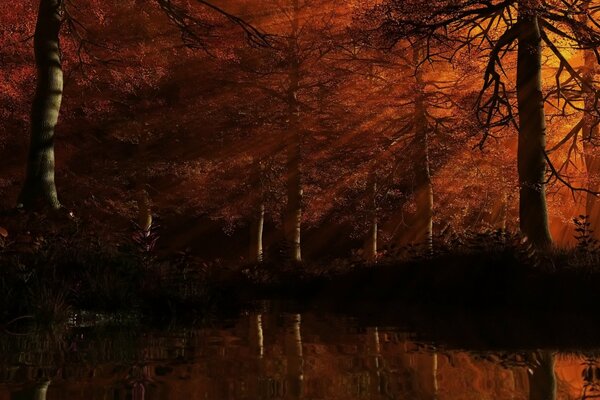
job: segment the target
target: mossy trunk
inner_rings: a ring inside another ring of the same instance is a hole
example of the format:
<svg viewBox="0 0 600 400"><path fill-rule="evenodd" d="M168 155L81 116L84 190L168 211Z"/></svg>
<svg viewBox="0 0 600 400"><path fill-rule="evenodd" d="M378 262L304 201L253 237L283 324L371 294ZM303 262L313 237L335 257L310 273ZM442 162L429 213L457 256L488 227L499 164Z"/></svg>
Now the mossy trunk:
<svg viewBox="0 0 600 400"><path fill-rule="evenodd" d="M519 118L518 165L520 191L519 213L521 233L535 246L542 249L551 246L552 240L549 229L547 205L546 200L545 177L547 164L545 152L546 138L546 129L543 94L542 89L542 55L541 38L537 15L534 10L535 2L530 0L520 0L519 5L519 19L520 30L518 40L517 83L517 94Z"/></svg>
<svg viewBox="0 0 600 400"><path fill-rule="evenodd" d="M39 10L34 38L34 49L37 74L37 84L31 111L31 122L30 143L25 181L18 201L19 205L27 209L38 209L45 208L56 209L60 208L55 181L54 135L60 111L63 91L63 74L61 62L60 44L59 35L63 19L62 14L62 0L40 0Z"/></svg>
<svg viewBox="0 0 600 400"><path fill-rule="evenodd" d="M431 178L429 154L429 127L427 117L425 83L422 69L418 67L415 74L416 86L414 114L415 138L416 159L415 172L415 182L416 222L413 228L417 236L417 241L424 244L426 248L430 253L433 249L433 187ZM415 65L418 65L423 51L420 47L415 47L413 55Z"/></svg>

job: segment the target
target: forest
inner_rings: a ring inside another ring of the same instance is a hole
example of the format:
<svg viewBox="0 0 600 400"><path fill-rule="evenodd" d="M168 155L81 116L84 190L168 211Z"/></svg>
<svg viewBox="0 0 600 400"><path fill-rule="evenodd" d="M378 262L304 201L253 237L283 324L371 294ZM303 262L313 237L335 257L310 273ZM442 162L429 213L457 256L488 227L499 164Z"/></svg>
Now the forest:
<svg viewBox="0 0 600 400"><path fill-rule="evenodd" d="M600 291L600 0L26 0L0 3L0 399L326 399L450 399L484 398L542 400L599 398L600 389L600 325L595 325Z"/></svg>
<svg viewBox="0 0 600 400"><path fill-rule="evenodd" d="M325 0L151 0L92 1L44 0L1 4L0 61L1 162L0 197L1 321L36 312L44 320L74 309L189 310L265 296L308 296L328 288L357 297L383 297L374 287L385 288L387 297L436 299L446 294L461 301L536 303L549 301L594 304L600 264L600 154L596 148L599 132L600 5L592 0L378 0L341 2Z"/></svg>

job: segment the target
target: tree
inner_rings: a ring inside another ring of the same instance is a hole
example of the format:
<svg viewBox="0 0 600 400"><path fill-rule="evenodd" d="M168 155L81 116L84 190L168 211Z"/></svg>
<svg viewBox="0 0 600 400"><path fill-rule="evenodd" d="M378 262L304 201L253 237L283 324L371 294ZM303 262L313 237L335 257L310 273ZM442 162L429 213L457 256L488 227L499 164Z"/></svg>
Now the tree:
<svg viewBox="0 0 600 400"><path fill-rule="evenodd" d="M82 53L86 52L90 44L99 45L80 34L87 29L68 11L65 0L40 0L34 37L34 46L37 75L37 85L30 114L31 122L30 142L26 176L18 202L20 207L31 209L49 208L55 210L61 207L58 197L55 180L54 136L61 109L64 83L61 44L61 30L66 23L79 44L76 55L82 65L84 63ZM187 17L168 0L157 0L157 3L182 30L191 34L193 40L202 41L203 35L192 31L187 24L190 20L193 26L200 26L204 28L203 34L207 35L214 27L197 19ZM244 21L205 1L198 1L201 5L223 16L244 30L246 36L252 40L259 40L260 34Z"/></svg>
<svg viewBox="0 0 600 400"><path fill-rule="evenodd" d="M59 35L63 20L63 0L40 0L36 27L34 37L34 45L37 75L37 86L33 101L31 112L31 135L26 178L19 199L19 204L27 209L34 208L39 203L52 209L60 208L55 182L54 141L54 133L61 107L63 88L63 76Z"/></svg>
<svg viewBox="0 0 600 400"><path fill-rule="evenodd" d="M599 186L598 179L600 172L600 160L597 147L598 143L598 125L600 121L597 109L598 95L594 87L598 70L598 62L596 56L596 50L592 48L582 48L582 54L583 62L580 68L572 67L581 76L581 86L569 78L561 83L564 92L569 94L568 103L578 116L576 123L564 137L552 150L557 150L565 145L569 145L566 161L560 168L566 169L572 162L573 155L578 154L578 145L581 144L583 156L587 173L587 190L585 202L585 213L588 217L596 236L600 234L597 230L597 225L600 221L600 209L598 199ZM581 24L588 25L588 14L593 13L591 6L591 0L583 0L579 6L578 18Z"/></svg>
<svg viewBox="0 0 600 400"><path fill-rule="evenodd" d="M418 65L422 57L422 53L425 49L420 45L416 44L413 48L413 62L415 66L415 86L414 115L415 145L417 149L415 183L416 191L415 195L416 199L417 213L416 217L417 225L416 230L417 236L425 245L429 251L433 251L433 189L431 177L429 155L429 139L430 129L428 118L425 85L423 70Z"/></svg>
<svg viewBox="0 0 600 400"><path fill-rule="evenodd" d="M257 162L254 168L256 172L253 182L257 182L259 186L257 195L259 199L258 200L255 212L251 220L250 233L250 246L249 261L256 263L262 263L264 259L264 250L263 239L265 216L265 185L264 180L266 179L265 172L265 166L263 162Z"/></svg>
<svg viewBox="0 0 600 400"><path fill-rule="evenodd" d="M288 116L289 120L288 132L286 140L287 170L286 188L287 200L285 215L283 219L284 234L290 253L290 258L298 263L302 260L301 247L302 202L303 192L301 170L302 148L302 137L300 121L300 108L299 95L301 76L300 65L301 61L299 37L300 33L300 9L299 0L291 0L291 8L289 12L290 26L287 43L287 58L289 71L287 93Z"/></svg>
<svg viewBox="0 0 600 400"><path fill-rule="evenodd" d="M488 59L484 77L484 84L477 102L479 120L484 130L484 141L496 130L511 124L518 124L519 140L517 160L520 188L519 214L521 231L537 248L547 248L552 242L549 230L546 200L546 169L549 168L552 177L566 183L549 160L545 149L546 135L545 99L542 89L542 53L544 44L561 64L555 74L558 84L557 93L559 100L568 101L567 93L559 86L564 73L579 87L589 86L573 68L555 43L555 37L565 40L580 48L594 49L600 42L600 31L581 22L580 16L590 21L595 21L593 14L582 11L582 1L570 3L538 0L469 1L457 3L453 1L426 2L418 1L387 1L375 10L380 22L377 30L392 43L407 37L417 37L429 43L439 41L445 42L449 40L455 45L449 57L461 51L476 51L487 55ZM503 60L517 46L516 96L517 112L513 111L514 106L505 81L506 75L503 68ZM435 57L428 51L426 58Z"/></svg>
<svg viewBox="0 0 600 400"><path fill-rule="evenodd" d="M262 14L250 13L244 17L254 25L269 33L269 47L239 49L237 62L242 74L238 81L241 86L262 92L261 100L277 125L279 137L275 151L285 155L284 189L285 193L285 206L281 216L286 258L293 262L302 262L302 225L304 220L305 196L305 182L307 178L307 164L306 159L308 135L325 113L324 100L335 81L335 74L327 68L331 63L332 46L331 39L337 27L334 23L335 12L332 3L309 0L273 0L263 4Z"/></svg>
<svg viewBox="0 0 600 400"><path fill-rule="evenodd" d="M538 247L546 247L550 245L552 240L549 229L545 187L546 161L546 125L542 87L542 40L536 2L522 0L518 5L519 9L517 23L503 35L508 44L514 39L518 40L517 71L517 90L519 125L519 142L517 160L520 186L519 211L520 229ZM495 48L500 48L504 45L501 39Z"/></svg>

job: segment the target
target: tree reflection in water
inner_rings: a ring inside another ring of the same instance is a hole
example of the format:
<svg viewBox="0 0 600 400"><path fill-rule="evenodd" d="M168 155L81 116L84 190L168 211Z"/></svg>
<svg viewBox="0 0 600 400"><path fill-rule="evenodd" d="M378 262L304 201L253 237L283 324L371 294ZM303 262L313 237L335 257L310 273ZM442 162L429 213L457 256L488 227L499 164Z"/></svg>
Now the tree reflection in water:
<svg viewBox="0 0 600 400"><path fill-rule="evenodd" d="M301 329L301 316L297 314L286 316L284 344L285 348L285 354L287 366L287 387L289 391L289 398L296 399L300 399L303 393L304 375L304 365L302 340Z"/></svg>
<svg viewBox="0 0 600 400"><path fill-rule="evenodd" d="M529 400L555 400L557 395L557 385L555 371L555 357L553 353L549 351L540 351L532 354L529 373Z"/></svg>
<svg viewBox="0 0 600 400"><path fill-rule="evenodd" d="M87 399L170 400L186 398L216 400L288 399L377 400L396 398L448 400L490 398L519 400L590 399L599 397L600 374L595 357L575 354L568 355L548 350L511 351L455 350L448 344L419 341L414 334L376 326L362 327L347 318L309 314L263 312L250 313L231 321L215 322L203 328L143 332L140 327L67 329L57 338L50 340L44 335L20 336L0 336L0 399L21 400Z"/></svg>
<svg viewBox="0 0 600 400"><path fill-rule="evenodd" d="M42 380L44 381L37 382L32 386L24 389L14 394L11 398L11 400L46 400L47 396L48 388L51 382L48 380Z"/></svg>

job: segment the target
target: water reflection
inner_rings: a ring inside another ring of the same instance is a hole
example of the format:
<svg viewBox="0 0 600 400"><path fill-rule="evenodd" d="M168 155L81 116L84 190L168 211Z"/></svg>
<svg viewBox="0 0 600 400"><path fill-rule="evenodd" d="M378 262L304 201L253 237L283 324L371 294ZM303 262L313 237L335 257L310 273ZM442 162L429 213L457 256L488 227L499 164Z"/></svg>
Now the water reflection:
<svg viewBox="0 0 600 400"><path fill-rule="evenodd" d="M530 364L531 368L529 371L529 400L552 400L556 399L557 386L555 372L555 357L550 351L541 351L533 354Z"/></svg>
<svg viewBox="0 0 600 400"><path fill-rule="evenodd" d="M360 327L348 319L307 314L282 314L265 312L246 315L236 320L206 328L163 332L152 331L141 333L136 329L99 330L95 329L71 330L57 337L37 336L0 336L0 400L21 400L88 399L92 400L251 399L421 399L428 400L493 399L538 400L599 398L600 369L595 357L549 351L495 352L456 350L445 347L443 343L425 343L414 339L414 335L382 327Z"/></svg>
<svg viewBox="0 0 600 400"><path fill-rule="evenodd" d="M11 398L15 400L46 400L47 396L48 386L50 385L50 381L43 381L36 383L32 386L15 393Z"/></svg>
<svg viewBox="0 0 600 400"><path fill-rule="evenodd" d="M301 316L297 314L285 316L285 326L284 343L286 362L286 385L289 399L298 399L302 398L304 380L303 351L301 328Z"/></svg>

